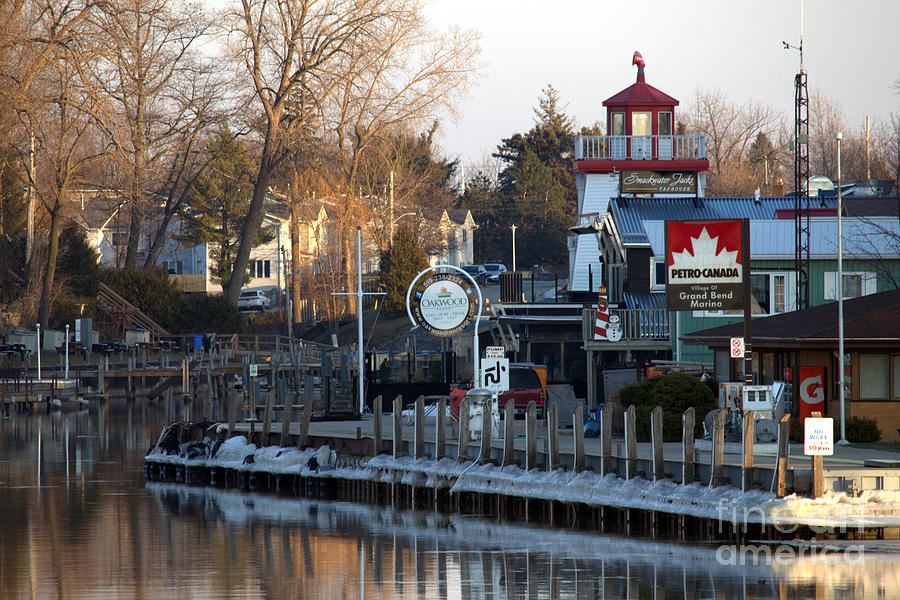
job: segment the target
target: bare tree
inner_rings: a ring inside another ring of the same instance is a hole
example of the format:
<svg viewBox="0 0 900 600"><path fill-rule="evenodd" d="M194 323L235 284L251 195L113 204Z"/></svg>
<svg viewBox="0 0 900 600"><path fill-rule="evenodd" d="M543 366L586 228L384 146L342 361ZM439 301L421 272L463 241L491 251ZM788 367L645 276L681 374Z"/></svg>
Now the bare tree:
<svg viewBox="0 0 900 600"><path fill-rule="evenodd" d="M334 143L341 166L341 179L331 186L349 198L358 193L355 178L359 153L384 129L398 123L431 117L437 109L446 108L458 92L462 92L473 65L468 63L477 50L473 37L460 34L445 37L433 36L425 24L419 0L241 0L242 10L231 15L232 38L238 59L247 69L265 116L264 140L257 181L234 270L246 270L249 261L250 243L260 221L263 199L271 177L281 159L290 127L302 126L317 111L326 117L328 141ZM311 101L303 105L309 112L290 111L290 104L301 92L310 94ZM347 216L347 227L354 225L359 206L349 205L338 212ZM226 292L230 298L237 298L240 278L233 276ZM343 235L346 245L351 236Z"/></svg>
<svg viewBox="0 0 900 600"><path fill-rule="evenodd" d="M686 131L707 135L707 151L710 162L707 187L711 195L727 195L752 192L752 169L748 163L751 147L760 131L773 140L783 118L772 109L751 100L742 105L733 104L720 89L706 90L696 89L692 107L680 112Z"/></svg>
<svg viewBox="0 0 900 600"><path fill-rule="evenodd" d="M31 120L38 107L44 105L34 89L49 73L51 77L56 63L70 50L69 45L81 39L88 21L96 6L96 0L72 0L68 2L53 0L8 0L0 4L0 146L6 155L20 158L24 165L20 172L30 175L29 152L25 147L30 141L32 130ZM31 289L41 282L36 263L27 255L28 271L28 284Z"/></svg>
<svg viewBox="0 0 900 600"><path fill-rule="evenodd" d="M286 115L291 99L302 90L319 82L338 56L349 51L351 41L369 29L391 7L388 0L241 0L239 9L226 15L225 20L234 56L244 68L252 81L254 92L264 116L263 143L258 171L248 215L243 228L240 246L225 294L235 301L240 290L243 273L247 271L252 243L261 221L263 204L273 173L284 158L284 124L301 125L309 114Z"/></svg>
<svg viewBox="0 0 900 600"><path fill-rule="evenodd" d="M187 60L186 68L173 76L169 99L172 110L169 114L172 132L158 157L160 172L163 176L159 182L158 197L161 204L158 221L146 223L149 236L147 252L143 267L148 268L156 264L170 234L169 228L173 220L184 208L191 180L206 166L211 157L202 154L203 142L208 138L211 129L226 121L233 113L233 105L223 97L230 87L224 80L224 74L215 61L195 57Z"/></svg>
<svg viewBox="0 0 900 600"><path fill-rule="evenodd" d="M38 143L38 175L31 183L49 219L46 257L40 294L38 320L45 328L49 322L60 235L65 215L65 201L70 191L81 182L88 166L104 155L106 151L99 139L93 116L99 113L95 97L87 88L81 75L84 65L94 60L96 50L90 45L94 38L85 31L73 31L73 36L54 48L54 60L47 62L41 73L41 78L31 88L31 101L23 112Z"/></svg>
<svg viewBox="0 0 900 600"><path fill-rule="evenodd" d="M118 150L120 186L124 187L130 210L130 222L125 267L136 267L140 239L148 209L161 203L155 192L171 183L174 159L176 175L184 166L183 160L189 156L197 132L198 104L197 91L205 88L204 64L192 55L192 50L207 32L210 25L197 5L178 4L173 0L122 0L105 4L96 22L104 45L95 76L101 95L110 98L117 108L116 120L105 125Z"/></svg>
<svg viewBox="0 0 900 600"><path fill-rule="evenodd" d="M834 139L834 133L843 132L846 140L851 133L847 126L845 117L838 103L815 88L810 95L809 112L810 121L809 126L809 138L810 170L812 175L824 175L836 182L837 175L836 145ZM842 163L845 159L851 162L849 148L850 144L845 142L842 148Z"/></svg>

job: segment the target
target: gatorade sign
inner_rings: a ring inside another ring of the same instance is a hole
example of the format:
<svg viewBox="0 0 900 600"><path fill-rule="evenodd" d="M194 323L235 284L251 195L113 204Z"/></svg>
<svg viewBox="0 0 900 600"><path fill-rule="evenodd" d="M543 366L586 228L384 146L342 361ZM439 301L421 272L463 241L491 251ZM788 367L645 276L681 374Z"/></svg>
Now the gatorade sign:
<svg viewBox="0 0 900 600"><path fill-rule="evenodd" d="M798 366L799 404L799 415L801 419L810 417L812 412L818 411L825 415L825 367L821 366Z"/></svg>

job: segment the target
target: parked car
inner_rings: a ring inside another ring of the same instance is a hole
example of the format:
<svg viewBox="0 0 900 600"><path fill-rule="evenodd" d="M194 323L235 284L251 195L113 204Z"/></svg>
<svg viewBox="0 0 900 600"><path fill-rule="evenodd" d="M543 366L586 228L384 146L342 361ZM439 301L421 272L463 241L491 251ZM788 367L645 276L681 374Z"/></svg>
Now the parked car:
<svg viewBox="0 0 900 600"><path fill-rule="evenodd" d="M271 307L271 300L262 290L246 290L241 292L237 301L237 308L242 311L264 311Z"/></svg>
<svg viewBox="0 0 900 600"><path fill-rule="evenodd" d="M487 284L498 284L500 275L508 270L503 263L486 263L483 265L487 272Z"/></svg>
<svg viewBox="0 0 900 600"><path fill-rule="evenodd" d="M482 285L487 282L488 275L487 271L483 265L464 265L460 268L470 275L475 280L477 284Z"/></svg>

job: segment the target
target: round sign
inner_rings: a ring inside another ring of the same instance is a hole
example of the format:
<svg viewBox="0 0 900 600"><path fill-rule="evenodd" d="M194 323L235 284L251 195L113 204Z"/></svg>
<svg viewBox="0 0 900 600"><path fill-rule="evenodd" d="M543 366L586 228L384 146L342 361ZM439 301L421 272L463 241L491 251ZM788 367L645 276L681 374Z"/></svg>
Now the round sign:
<svg viewBox="0 0 900 600"><path fill-rule="evenodd" d="M409 292L409 312L414 322L433 335L447 337L458 335L474 320L478 309L478 298L472 283L457 273L437 272L432 270L416 280Z"/></svg>

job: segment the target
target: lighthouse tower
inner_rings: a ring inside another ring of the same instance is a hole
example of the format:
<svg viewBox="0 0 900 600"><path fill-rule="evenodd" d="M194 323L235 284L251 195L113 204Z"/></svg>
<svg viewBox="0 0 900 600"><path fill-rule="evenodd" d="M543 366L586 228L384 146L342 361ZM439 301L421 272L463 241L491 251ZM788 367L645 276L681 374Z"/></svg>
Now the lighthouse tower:
<svg viewBox="0 0 900 600"><path fill-rule="evenodd" d="M644 74L645 63L640 53L635 51L632 62L638 69L636 82L604 101L607 112L605 121L607 136L578 136L575 143L578 201L578 221L569 238L569 291L593 292L602 281L602 263L599 230L605 218L610 199L618 196L702 197L706 171L709 165L706 152L706 135L675 135L675 109L679 101L647 83Z"/></svg>

